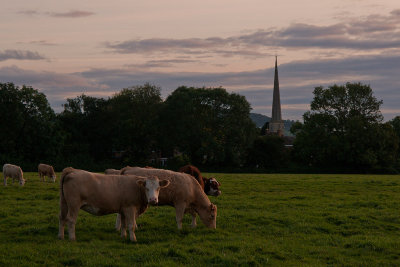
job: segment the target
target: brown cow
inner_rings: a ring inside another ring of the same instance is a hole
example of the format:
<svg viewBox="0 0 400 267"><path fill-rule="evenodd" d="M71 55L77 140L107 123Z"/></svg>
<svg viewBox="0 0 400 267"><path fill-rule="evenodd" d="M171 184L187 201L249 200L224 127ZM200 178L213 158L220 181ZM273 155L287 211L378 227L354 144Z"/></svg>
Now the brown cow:
<svg viewBox="0 0 400 267"><path fill-rule="evenodd" d="M38 167L38 172L39 176L44 183L45 179L45 175L46 176L49 178L51 177L53 182L57 181L56 180L56 175L52 166L45 164L39 164Z"/></svg>
<svg viewBox="0 0 400 267"><path fill-rule="evenodd" d="M178 229L182 229L182 220L185 213L190 213L192 216L192 227L196 227L196 212L207 227L215 229L216 227L217 205L212 204L196 180L191 176L185 173L176 172L160 169L151 169L135 167L128 167L121 169L121 174L133 174L147 177L154 176L170 181L170 185L168 187L160 189L159 200L159 205L167 205L174 206L176 210L176 220Z"/></svg>
<svg viewBox="0 0 400 267"><path fill-rule="evenodd" d="M107 169L103 172L107 175L118 175L120 174L120 170L114 169Z"/></svg>
<svg viewBox="0 0 400 267"><path fill-rule="evenodd" d="M199 169L196 167L192 165L185 165L178 170L179 172L183 172L191 175L196 178L196 179L199 183L207 195L216 196L220 196L221 192L219 188L220 184L214 177L208 178L203 177Z"/></svg>
<svg viewBox="0 0 400 267"><path fill-rule="evenodd" d="M7 177L12 178L12 181L17 180L19 181L20 186L22 186L25 184L25 180L23 177L23 173L22 169L18 166L10 164L4 164L3 167L4 185L5 186L7 186Z"/></svg>
<svg viewBox="0 0 400 267"><path fill-rule="evenodd" d="M89 213L99 216L114 213L120 213L122 225L121 237L126 238L126 227L128 227L131 241L136 241L134 230L137 214L146 210L148 203L153 204L157 204L160 187L165 187L169 185L169 181L165 180L159 180L156 176L148 177L141 177L134 175L108 175L93 173L68 167L63 170L60 183L60 203L59 226L59 238L64 239L64 227L66 223L68 224L69 240L75 240L75 225L79 209L83 209Z"/></svg>

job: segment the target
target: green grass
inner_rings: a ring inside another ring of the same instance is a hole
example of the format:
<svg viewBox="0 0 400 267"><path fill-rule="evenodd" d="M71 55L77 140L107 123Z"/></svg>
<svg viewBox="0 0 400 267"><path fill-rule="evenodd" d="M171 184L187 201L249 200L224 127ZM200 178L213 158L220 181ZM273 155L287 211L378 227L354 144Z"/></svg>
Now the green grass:
<svg viewBox="0 0 400 267"><path fill-rule="evenodd" d="M202 266L382 266L400 266L400 176L366 175L300 175L268 174L214 174L222 184L222 196L209 198L218 206L217 230L209 230L198 220L198 227L193 230L190 226L191 216L185 215L183 230L178 232L175 221L175 213L173 207L152 207L138 219L139 228L136 232L137 244L122 240L114 229L115 215L99 217L80 211L76 227L77 242L57 239L59 202L58 183L40 182L37 173L25 173L26 185L22 188L9 179L7 187L0 185L0 266L181 266L185 265Z"/></svg>

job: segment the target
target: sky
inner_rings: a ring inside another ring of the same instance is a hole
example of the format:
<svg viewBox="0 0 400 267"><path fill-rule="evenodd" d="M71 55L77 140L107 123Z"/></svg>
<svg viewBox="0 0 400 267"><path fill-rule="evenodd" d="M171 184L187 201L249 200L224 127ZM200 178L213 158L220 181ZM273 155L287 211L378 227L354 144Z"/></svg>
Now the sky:
<svg viewBox="0 0 400 267"><path fill-rule="evenodd" d="M376 98L383 101L381 111L386 121L400 115L400 3L396 0L282 0L278 1L254 0L204 0L200 1L182 0L124 0L104 1L3 0L0 12L0 83L11 82L19 86L25 84L45 93L53 109L60 113L67 98L73 98L83 93L87 95L106 98L125 88L150 83L160 87L164 99L179 86L210 87L224 87L227 91L244 95L252 106L252 112L271 116L275 57L278 56L280 90L283 119L302 120L302 115L309 110L315 87L358 82L370 85Z"/></svg>

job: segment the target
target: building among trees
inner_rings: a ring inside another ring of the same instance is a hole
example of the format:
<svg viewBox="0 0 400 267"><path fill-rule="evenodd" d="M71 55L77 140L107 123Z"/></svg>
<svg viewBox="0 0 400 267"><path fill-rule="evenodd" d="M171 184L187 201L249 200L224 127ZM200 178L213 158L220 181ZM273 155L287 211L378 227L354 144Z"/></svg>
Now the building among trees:
<svg viewBox="0 0 400 267"><path fill-rule="evenodd" d="M279 83L278 71L277 62L277 55L276 58L275 65L274 86L273 95L272 116L271 120L269 123L268 132L271 134L275 134L279 136L283 136L284 130L284 123L282 119L281 110L280 98Z"/></svg>

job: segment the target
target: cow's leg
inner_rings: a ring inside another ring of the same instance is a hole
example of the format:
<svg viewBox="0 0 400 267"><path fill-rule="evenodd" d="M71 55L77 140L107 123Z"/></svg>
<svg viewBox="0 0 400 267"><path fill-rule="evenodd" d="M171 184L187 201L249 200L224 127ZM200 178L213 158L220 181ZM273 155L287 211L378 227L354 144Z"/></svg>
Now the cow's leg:
<svg viewBox="0 0 400 267"><path fill-rule="evenodd" d="M137 228L136 219L135 212L136 214L135 210L132 214L132 219L131 224L129 224L130 239L132 242L136 242L137 240L136 241L135 229Z"/></svg>
<svg viewBox="0 0 400 267"><path fill-rule="evenodd" d="M116 218L115 229L118 231L122 230L121 229L121 215L122 214L118 213Z"/></svg>
<svg viewBox="0 0 400 267"><path fill-rule="evenodd" d="M132 207L134 208L126 208L125 212L126 216L127 228L128 226L130 240L133 242L136 242L136 237L134 232L135 228L135 220L136 208Z"/></svg>
<svg viewBox="0 0 400 267"><path fill-rule="evenodd" d="M190 214L192 215L192 221L191 225L194 229L197 225L196 218L196 212L194 210L190 210Z"/></svg>
<svg viewBox="0 0 400 267"><path fill-rule="evenodd" d="M140 215L144 213L147 209L147 206L142 206L138 208L137 208L136 212L135 223L135 228L137 231L138 227L137 222L136 222Z"/></svg>
<svg viewBox="0 0 400 267"><path fill-rule="evenodd" d="M61 195L60 198L60 204L59 223L59 233L58 235L59 239L64 239L64 231L66 220L66 219L68 212L68 208L67 204L63 195Z"/></svg>
<svg viewBox="0 0 400 267"><path fill-rule="evenodd" d="M4 177L4 186L7 186L7 178L5 174Z"/></svg>
<svg viewBox="0 0 400 267"><path fill-rule="evenodd" d="M135 230L139 229L138 228L137 222L136 221L139 216L140 216L139 211L139 209L136 209L135 215L136 213L135 217L134 226L135 226Z"/></svg>
<svg viewBox="0 0 400 267"><path fill-rule="evenodd" d="M121 219L120 217L121 227L121 238L124 238L122 239L126 238L126 217L124 211L123 211L120 213L121 217L120 215Z"/></svg>
<svg viewBox="0 0 400 267"><path fill-rule="evenodd" d="M72 241L76 240L75 231L75 227L76 221L80 207L81 206L80 203L68 203L68 210L66 218L67 223L68 227L69 239Z"/></svg>
<svg viewBox="0 0 400 267"><path fill-rule="evenodd" d="M186 206L185 203L180 203L175 205L176 213L176 220L178 229L182 229L182 222Z"/></svg>

